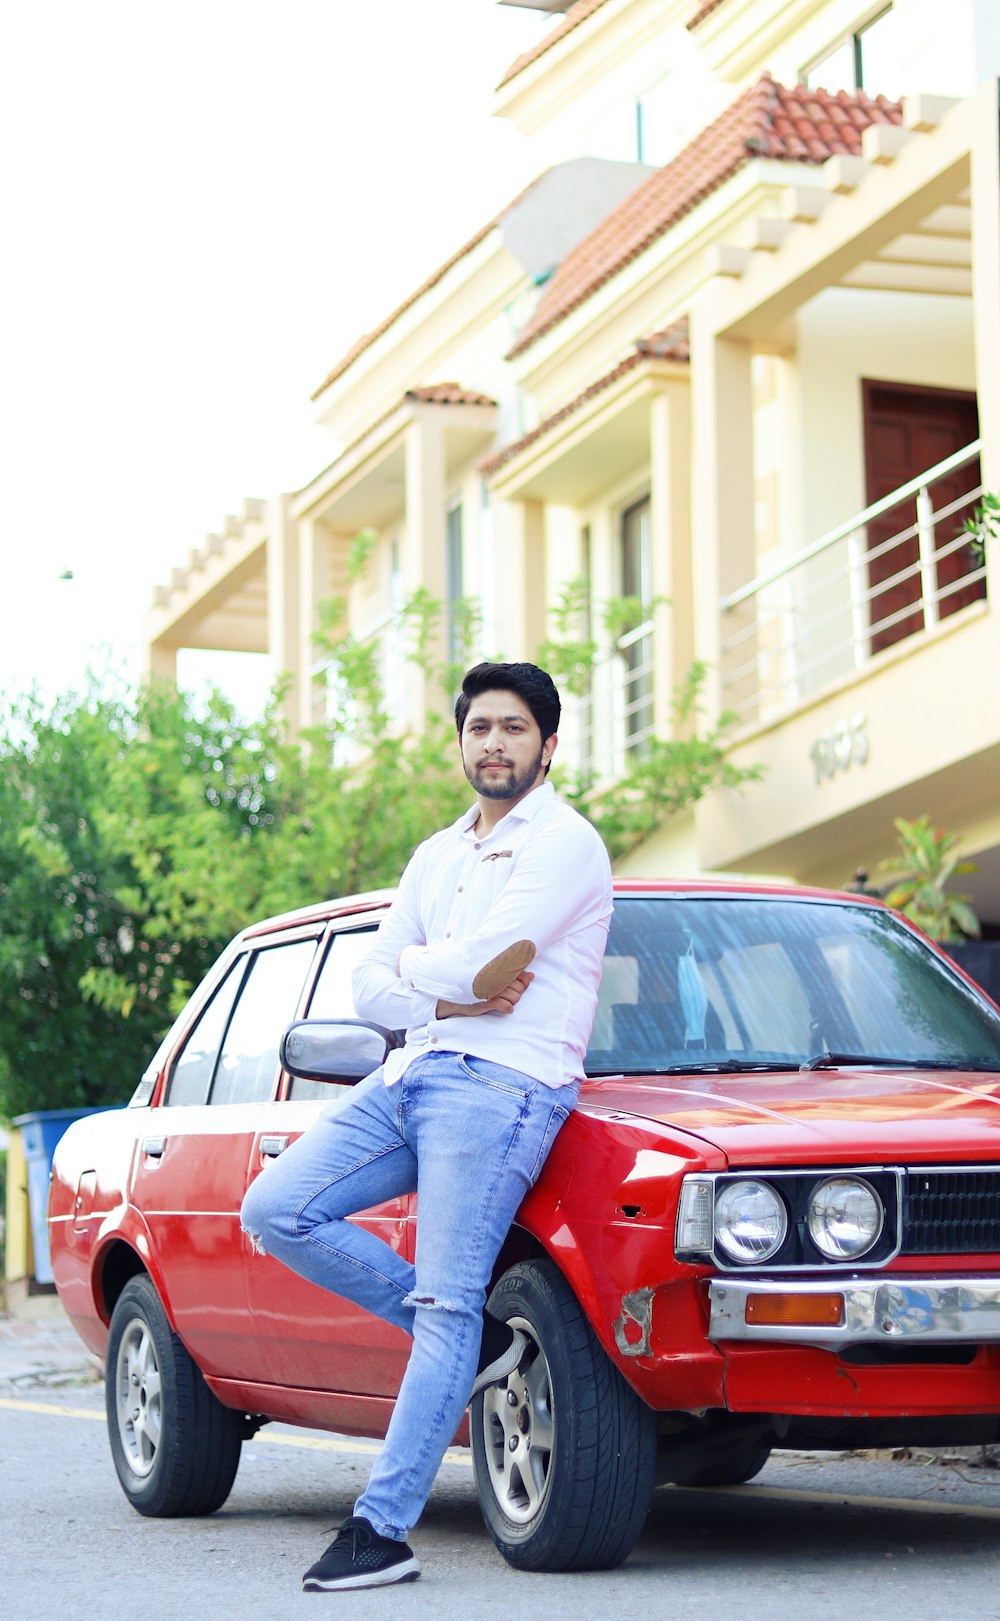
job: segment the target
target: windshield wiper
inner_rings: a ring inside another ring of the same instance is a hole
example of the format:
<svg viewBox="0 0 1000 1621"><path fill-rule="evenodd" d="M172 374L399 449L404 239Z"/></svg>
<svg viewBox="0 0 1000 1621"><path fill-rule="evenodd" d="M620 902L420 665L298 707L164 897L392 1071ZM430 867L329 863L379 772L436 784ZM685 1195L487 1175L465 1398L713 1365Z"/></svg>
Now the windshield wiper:
<svg viewBox="0 0 1000 1621"><path fill-rule="evenodd" d="M588 1078L595 1079L612 1076L633 1077L712 1073L774 1072L798 1071L798 1063L778 1060L750 1059L745 1060L728 1059L687 1064L669 1064L633 1065L626 1069L609 1070L587 1070Z"/></svg>
<svg viewBox="0 0 1000 1621"><path fill-rule="evenodd" d="M803 1072L840 1067L863 1066L928 1070L986 1071L993 1072L1000 1070L1000 1064L988 1059L971 1057L966 1059L920 1059L879 1055L863 1055L835 1051L818 1053L799 1066Z"/></svg>
<svg viewBox="0 0 1000 1621"><path fill-rule="evenodd" d="M707 1060L699 1063L680 1064L667 1066L655 1073L672 1074L774 1072L797 1071L799 1067L797 1063L778 1060L750 1059L728 1059L716 1061Z"/></svg>

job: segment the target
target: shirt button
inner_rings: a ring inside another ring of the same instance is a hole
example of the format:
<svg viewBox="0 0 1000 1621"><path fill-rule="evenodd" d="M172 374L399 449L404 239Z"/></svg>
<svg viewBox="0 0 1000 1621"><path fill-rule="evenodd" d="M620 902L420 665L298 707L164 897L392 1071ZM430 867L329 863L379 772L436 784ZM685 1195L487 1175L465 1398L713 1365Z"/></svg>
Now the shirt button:
<svg viewBox="0 0 1000 1621"><path fill-rule="evenodd" d="M478 851L482 848L481 843L474 843L474 849Z"/></svg>
<svg viewBox="0 0 1000 1621"><path fill-rule="evenodd" d="M433 1045L437 1044L438 1040L437 1035L432 1035L429 1039L429 1044Z"/></svg>
<svg viewBox="0 0 1000 1621"><path fill-rule="evenodd" d="M445 938L447 939L451 937L451 931L446 931Z"/></svg>
<svg viewBox="0 0 1000 1621"><path fill-rule="evenodd" d="M460 885L459 884L457 893L462 893L464 889L464 885Z"/></svg>

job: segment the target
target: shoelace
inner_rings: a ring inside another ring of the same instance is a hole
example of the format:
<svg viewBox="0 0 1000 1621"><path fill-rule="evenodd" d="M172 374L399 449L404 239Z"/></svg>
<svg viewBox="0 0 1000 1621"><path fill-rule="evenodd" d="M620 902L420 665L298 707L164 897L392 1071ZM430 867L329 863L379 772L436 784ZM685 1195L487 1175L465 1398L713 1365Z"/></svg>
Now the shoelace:
<svg viewBox="0 0 1000 1621"><path fill-rule="evenodd" d="M335 1543L338 1544L350 1538L352 1545L352 1558L356 1555L359 1545L362 1549L369 1547L373 1540L373 1533L362 1518L353 1516L344 1522L337 1532Z"/></svg>

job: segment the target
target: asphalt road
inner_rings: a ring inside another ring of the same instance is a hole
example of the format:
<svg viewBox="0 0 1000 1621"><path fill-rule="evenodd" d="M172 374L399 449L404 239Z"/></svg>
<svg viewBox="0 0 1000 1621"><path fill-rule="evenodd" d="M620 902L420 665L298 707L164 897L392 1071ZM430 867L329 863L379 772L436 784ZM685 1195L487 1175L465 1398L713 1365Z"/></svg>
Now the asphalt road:
<svg viewBox="0 0 1000 1621"><path fill-rule="evenodd" d="M1000 1471L977 1468L969 1457L947 1465L927 1457L906 1463L838 1456L777 1454L753 1484L725 1491L659 1491L636 1551L620 1570L604 1574L533 1576L516 1573L498 1556L481 1524L467 1452L449 1453L413 1542L425 1570L420 1582L379 1592L303 1596L299 1580L353 1503L378 1446L372 1442L271 1425L246 1445L233 1493L222 1511L207 1520L155 1521L137 1516L120 1493L108 1450L99 1375L53 1301L35 1324L0 1317L0 1621L119 1621L200 1621L204 1613L277 1621L308 1600L343 1610L359 1621L434 1616L437 1621L570 1621L620 1616L774 1621L777 1614L884 1621L894 1610L912 1621L950 1621L958 1613L1000 1620Z"/></svg>
<svg viewBox="0 0 1000 1621"><path fill-rule="evenodd" d="M425 1569L419 1583L379 1592L303 1596L299 1579L350 1507L376 1445L274 1425L246 1445L234 1492L223 1511L204 1521L145 1521L130 1509L117 1486L106 1441L101 1388L94 1382L52 1386L24 1375L0 1383L0 1491L2 1498L0 1614L8 1621L83 1621L193 1621L205 1614L234 1614L262 1621L288 1616L306 1598L357 1617L516 1617L534 1621L621 1616L774 1618L778 1613L884 1621L887 1613L951 1621L957 1612L1000 1618L1000 1477L993 1471L928 1462L908 1464L795 1454L776 1457L752 1485L724 1491L659 1491L637 1550L622 1569L606 1574L531 1576L512 1571L493 1549L480 1521L467 1454L449 1455L413 1543Z"/></svg>

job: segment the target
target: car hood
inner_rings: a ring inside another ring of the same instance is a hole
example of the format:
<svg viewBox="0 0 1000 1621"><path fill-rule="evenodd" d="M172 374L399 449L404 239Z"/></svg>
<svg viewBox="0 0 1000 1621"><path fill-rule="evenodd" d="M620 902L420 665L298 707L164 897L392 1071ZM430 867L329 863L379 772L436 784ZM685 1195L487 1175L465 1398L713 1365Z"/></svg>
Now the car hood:
<svg viewBox="0 0 1000 1621"><path fill-rule="evenodd" d="M804 1072L609 1078L588 1082L581 1096L582 1107L638 1116L712 1144L734 1165L766 1162L772 1165L819 1161L838 1163L868 1159L883 1163L919 1157L927 1162L1000 1157L1000 1074L852 1067Z"/></svg>

